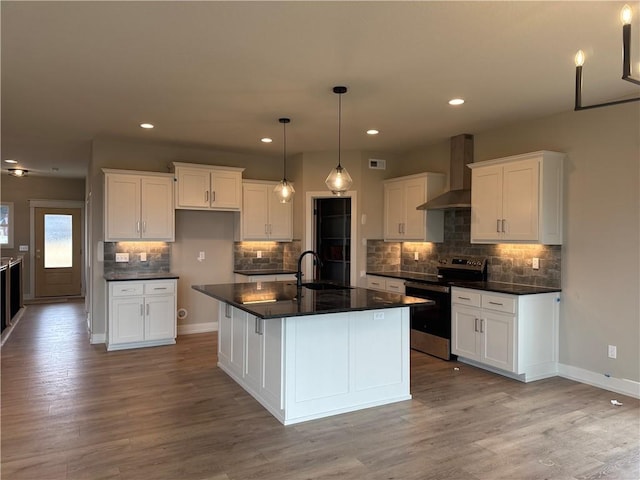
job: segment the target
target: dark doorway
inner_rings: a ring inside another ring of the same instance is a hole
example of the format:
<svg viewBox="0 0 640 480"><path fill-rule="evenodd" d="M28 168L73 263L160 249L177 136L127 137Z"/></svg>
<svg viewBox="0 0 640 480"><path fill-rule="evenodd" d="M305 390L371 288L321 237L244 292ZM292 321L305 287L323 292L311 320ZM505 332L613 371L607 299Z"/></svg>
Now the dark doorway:
<svg viewBox="0 0 640 480"><path fill-rule="evenodd" d="M316 200L314 213L315 213L316 250L319 254L322 261L322 267L316 266L316 278L327 281L332 281L350 285L351 219L351 198L320 198Z"/></svg>

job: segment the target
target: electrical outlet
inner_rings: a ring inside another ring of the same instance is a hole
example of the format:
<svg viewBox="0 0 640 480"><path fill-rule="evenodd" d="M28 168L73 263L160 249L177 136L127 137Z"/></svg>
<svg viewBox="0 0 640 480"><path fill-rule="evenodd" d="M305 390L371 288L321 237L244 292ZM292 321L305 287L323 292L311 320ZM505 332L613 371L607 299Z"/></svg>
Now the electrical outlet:
<svg viewBox="0 0 640 480"><path fill-rule="evenodd" d="M384 312L374 312L374 320L384 320L385 315Z"/></svg>
<svg viewBox="0 0 640 480"><path fill-rule="evenodd" d="M198 256L197 259L199 262L203 262L201 261L205 260L205 253L204 251L200 251Z"/></svg>
<svg viewBox="0 0 640 480"><path fill-rule="evenodd" d="M118 263L129 262L129 253L116 253L115 257L115 261Z"/></svg>
<svg viewBox="0 0 640 480"><path fill-rule="evenodd" d="M262 251L257 251L257 258L262 258Z"/></svg>
<svg viewBox="0 0 640 480"><path fill-rule="evenodd" d="M414 260L417 261L419 260L419 252L414 252Z"/></svg>
<svg viewBox="0 0 640 480"><path fill-rule="evenodd" d="M617 347L614 345L608 345L608 357L614 359L618 358L617 357Z"/></svg>
<svg viewBox="0 0 640 480"><path fill-rule="evenodd" d="M532 260L532 267L534 270L538 270L540 267L540 259L536 257L535 256Z"/></svg>
<svg viewBox="0 0 640 480"><path fill-rule="evenodd" d="M145 252L141 252L140 255L140 261L142 262L146 262L147 260L147 253Z"/></svg>
<svg viewBox="0 0 640 480"><path fill-rule="evenodd" d="M22 252L27 252L29 249L28 245L20 245L19 247L19 251Z"/></svg>

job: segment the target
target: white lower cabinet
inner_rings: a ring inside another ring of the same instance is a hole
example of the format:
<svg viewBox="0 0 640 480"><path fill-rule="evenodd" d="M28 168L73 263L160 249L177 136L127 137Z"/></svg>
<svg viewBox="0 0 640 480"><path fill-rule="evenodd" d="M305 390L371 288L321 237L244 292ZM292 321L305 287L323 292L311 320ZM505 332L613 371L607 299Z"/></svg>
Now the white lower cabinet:
<svg viewBox="0 0 640 480"><path fill-rule="evenodd" d="M107 336L107 351L172 344L176 342L176 280L166 280L109 282L107 303L108 307Z"/></svg>
<svg viewBox="0 0 640 480"><path fill-rule="evenodd" d="M559 292L524 295L512 295L453 287L452 292L452 353L458 356L461 361L473 364L526 382L557 375L558 354Z"/></svg>
<svg viewBox="0 0 640 480"><path fill-rule="evenodd" d="M235 279L236 283L256 283L260 282L281 281L296 281L296 278L294 274L270 274L266 275L256 274L250 275L235 273Z"/></svg>
<svg viewBox="0 0 640 480"><path fill-rule="evenodd" d="M404 294L405 292L405 281L401 279L392 278L379 276L375 275L367 275L367 288L375 290L397 293Z"/></svg>

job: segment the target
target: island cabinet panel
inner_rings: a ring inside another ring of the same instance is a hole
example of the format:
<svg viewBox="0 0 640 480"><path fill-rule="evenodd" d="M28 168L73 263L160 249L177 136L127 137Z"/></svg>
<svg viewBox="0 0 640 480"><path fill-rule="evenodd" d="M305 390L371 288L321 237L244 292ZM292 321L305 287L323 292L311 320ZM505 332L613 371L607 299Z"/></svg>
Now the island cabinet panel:
<svg viewBox="0 0 640 480"><path fill-rule="evenodd" d="M409 399L409 307L267 319L262 319L220 302L218 365L280 421L285 425Z"/></svg>

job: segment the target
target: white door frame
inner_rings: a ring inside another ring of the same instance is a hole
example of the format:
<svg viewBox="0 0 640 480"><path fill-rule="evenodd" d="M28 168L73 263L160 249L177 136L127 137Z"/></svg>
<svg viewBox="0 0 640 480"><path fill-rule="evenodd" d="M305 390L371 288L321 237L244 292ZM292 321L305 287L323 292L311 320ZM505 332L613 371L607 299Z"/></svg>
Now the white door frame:
<svg viewBox="0 0 640 480"><path fill-rule="evenodd" d="M350 270L350 282L351 286L356 286L357 282L357 246L358 242L357 229L357 191L349 191L340 197L337 197L329 191L308 191L306 195L305 211L306 215L305 222L305 235L304 250L312 250L314 242L314 199L333 198L351 198L351 232L350 237L351 241L350 254L351 261ZM304 258L303 271L308 272L313 271L312 256L309 255Z"/></svg>
<svg viewBox="0 0 640 480"><path fill-rule="evenodd" d="M35 294L35 208L79 208L81 211L80 215L81 221L81 243L83 251L81 258L81 295L86 295L85 282L85 272L84 268L86 253L86 246L84 241L85 233L84 225L85 225L85 201L61 200L28 200L30 212L30 250L29 254L30 264L30 294L24 297L28 299L33 299Z"/></svg>

